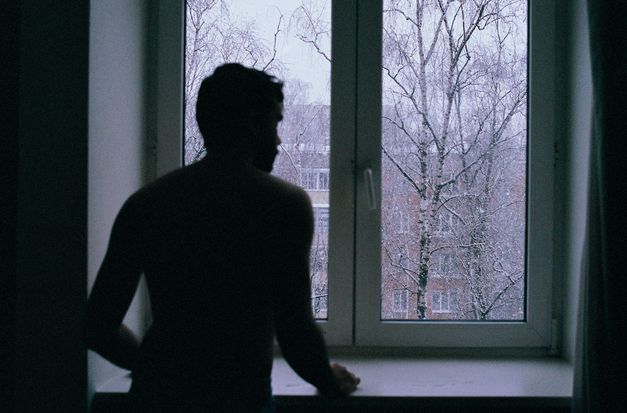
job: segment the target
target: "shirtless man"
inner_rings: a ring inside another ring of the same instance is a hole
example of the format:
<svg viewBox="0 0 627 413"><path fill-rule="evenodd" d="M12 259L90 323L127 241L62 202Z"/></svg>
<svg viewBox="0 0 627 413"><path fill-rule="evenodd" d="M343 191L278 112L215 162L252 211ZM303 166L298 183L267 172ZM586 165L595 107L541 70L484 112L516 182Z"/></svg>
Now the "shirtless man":
<svg viewBox="0 0 627 413"><path fill-rule="evenodd" d="M140 411L235 411L250 412L273 411L270 383L275 335L288 364L303 378L316 387L321 394L332 397L346 395L355 390L360 380L342 366L329 363L324 340L313 319L310 302L309 254L313 233L313 219L310 201L305 191L270 174L280 141L276 126L282 118L282 84L263 72L234 64L218 67L200 86L196 117L209 154L204 159L167 175L135 193L125 202L114 223L108 249L89 299L86 326L88 346L116 365L132 371L131 397ZM153 313L153 323L141 343L122 322L142 273L146 276Z"/></svg>

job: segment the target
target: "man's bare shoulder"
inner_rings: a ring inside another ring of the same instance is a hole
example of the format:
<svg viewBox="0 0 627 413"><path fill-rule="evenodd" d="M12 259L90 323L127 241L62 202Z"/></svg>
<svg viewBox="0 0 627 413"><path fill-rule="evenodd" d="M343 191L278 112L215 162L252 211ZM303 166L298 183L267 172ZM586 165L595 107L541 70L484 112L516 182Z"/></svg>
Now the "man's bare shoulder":
<svg viewBox="0 0 627 413"><path fill-rule="evenodd" d="M175 198L182 192L188 190L182 186L187 182L192 182L193 178L189 177L190 167L183 167L170 172L144 185L128 197L123 206L122 209L134 214L143 213L152 208L159 207L162 203L168 199Z"/></svg>
<svg viewBox="0 0 627 413"><path fill-rule="evenodd" d="M227 170L194 164L173 171L157 179L139 190L129 198L128 202L145 205L153 205L167 199L175 199L181 201L192 192L197 192L204 188L211 187L214 191L235 192L242 196L250 196L258 199L264 203L289 205L301 209L311 208L311 201L305 190L283 179L252 167L247 167Z"/></svg>
<svg viewBox="0 0 627 413"><path fill-rule="evenodd" d="M305 190L300 187L295 185L276 176L260 171L259 172L259 181L264 185L266 190L276 198L288 203L305 206L310 204L310 199Z"/></svg>

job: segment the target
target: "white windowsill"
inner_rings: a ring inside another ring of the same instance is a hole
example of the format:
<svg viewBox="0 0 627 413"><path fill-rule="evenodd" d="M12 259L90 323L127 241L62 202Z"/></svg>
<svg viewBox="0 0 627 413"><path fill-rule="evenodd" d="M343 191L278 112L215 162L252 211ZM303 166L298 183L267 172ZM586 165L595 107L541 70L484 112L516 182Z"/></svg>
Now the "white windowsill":
<svg viewBox="0 0 627 413"><path fill-rule="evenodd" d="M573 379L573 366L560 359L547 358L523 359L468 359L434 358L419 359L374 357L337 357L334 361L344 364L362 379L362 384L350 399L333 402L354 404L383 402L402 405L441 406L462 401L465 407L493 406L567 408L571 404ZM292 404L317 399L315 388L305 382L293 372L282 358L275 358L272 379L273 392L276 398ZM130 386L130 379L128 375L111 380L97 390L100 397L120 395L127 392Z"/></svg>

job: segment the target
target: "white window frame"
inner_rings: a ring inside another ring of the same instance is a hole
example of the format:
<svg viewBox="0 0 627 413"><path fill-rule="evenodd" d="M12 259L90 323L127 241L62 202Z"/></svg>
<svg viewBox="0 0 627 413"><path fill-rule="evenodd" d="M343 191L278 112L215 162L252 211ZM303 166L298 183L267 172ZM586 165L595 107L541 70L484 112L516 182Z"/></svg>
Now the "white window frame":
<svg viewBox="0 0 627 413"><path fill-rule="evenodd" d="M527 320L520 322L493 322L381 321L380 279L381 275L381 212L378 207L381 201L381 71L382 1L337 0L332 2L331 129L331 147L329 197L332 208L329 215L329 295L327 303L329 319L318 322L329 345L370 346L497 348L549 348L551 335L551 296L553 277L553 172L555 84L554 49L556 4L540 0L529 0L529 84L528 107L529 117L527 235ZM151 89L156 105L155 124L156 174L161 175L181 166L183 161L183 121L184 3L160 0L155 14L158 26L156 67ZM367 170L372 171L374 194L367 185Z"/></svg>
<svg viewBox="0 0 627 413"><path fill-rule="evenodd" d="M377 202L380 206L381 164L380 146L381 134L381 48L373 46L381 44L382 20L381 5L381 0L358 3L358 43L370 45L358 49L357 92L359 107L357 112L356 199L356 273L355 344L367 346L402 346L492 348L530 347L549 348L551 336L551 296L553 260L552 246L553 206L554 92L554 49L546 46L555 43L555 3L538 0L529 0L529 80L528 117L529 139L528 144L527 265L526 290L527 298L527 320L519 322L493 322L381 321L380 277L381 255L375 253L381 244L380 221L380 210L369 207L370 193L362 172L367 168L372 169Z"/></svg>

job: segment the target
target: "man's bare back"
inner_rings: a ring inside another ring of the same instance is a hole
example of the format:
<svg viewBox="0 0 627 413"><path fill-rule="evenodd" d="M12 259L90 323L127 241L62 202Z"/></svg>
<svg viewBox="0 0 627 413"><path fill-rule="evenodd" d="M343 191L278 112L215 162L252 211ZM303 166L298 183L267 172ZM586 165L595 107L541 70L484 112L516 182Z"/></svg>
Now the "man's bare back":
<svg viewBox="0 0 627 413"><path fill-rule="evenodd" d="M256 122L254 135L271 142L242 151L213 151L202 161L171 173L139 191L127 200L115 221L108 250L89 300L87 329L89 346L118 365L133 370L132 393L143 408L173 409L227 406L234 411L248 411L267 404L275 335L287 361L301 377L314 385L324 394L334 396L351 393L360 380L340 366L330 366L323 339L313 320L310 303L309 252L313 234L313 220L310 200L303 190L269 174L279 141L275 128L281 117L281 107L269 112L269 119ZM135 291L142 271L147 280L154 322L141 343L121 323Z"/></svg>

